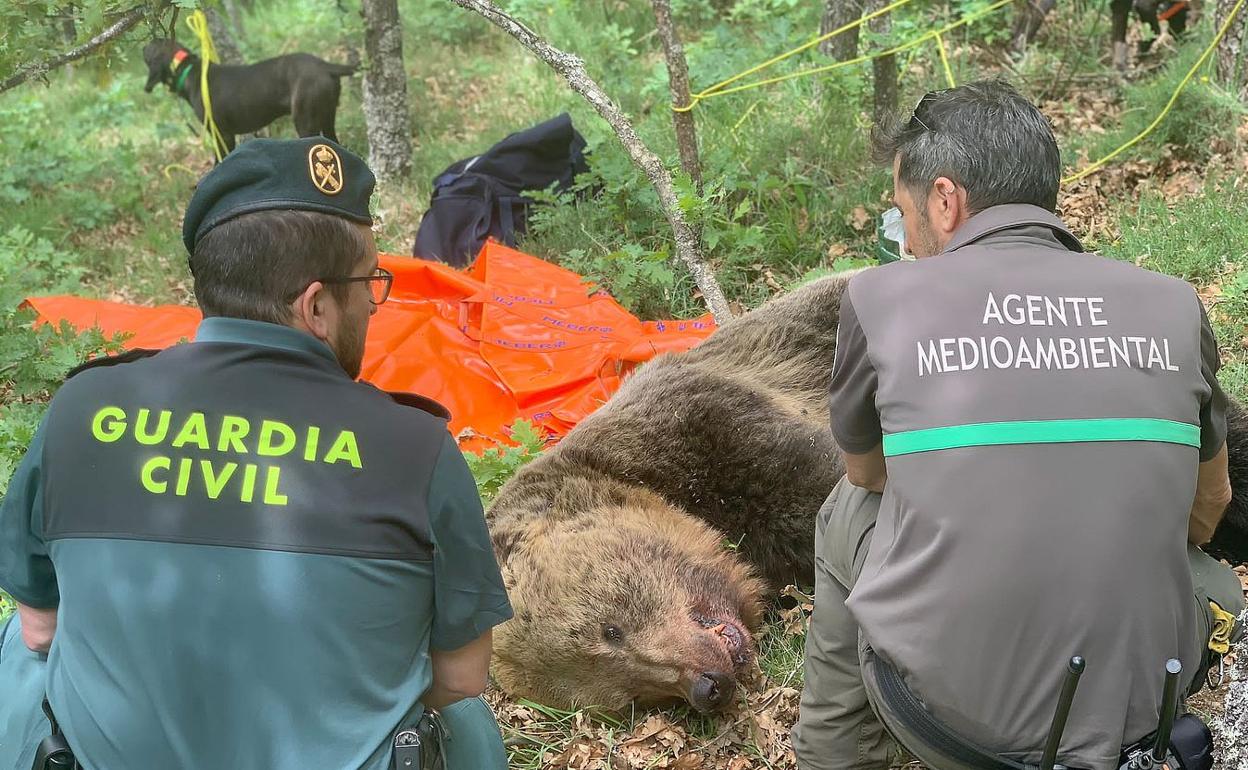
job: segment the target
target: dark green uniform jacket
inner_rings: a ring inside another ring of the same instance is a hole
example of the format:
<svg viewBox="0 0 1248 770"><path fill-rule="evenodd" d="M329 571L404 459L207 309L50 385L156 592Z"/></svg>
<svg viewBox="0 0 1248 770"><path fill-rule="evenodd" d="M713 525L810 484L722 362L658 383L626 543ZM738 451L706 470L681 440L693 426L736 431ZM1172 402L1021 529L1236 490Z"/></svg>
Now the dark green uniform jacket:
<svg viewBox="0 0 1248 770"><path fill-rule="evenodd" d="M429 648L456 649L512 615L489 541L475 485L436 405L415 409L366 384L352 382L324 344L292 328L216 317L203 321L196 341L134 362L91 367L70 379L58 393L0 508L0 587L28 606L58 609L58 628L48 662L48 697L74 749L90 768L384 768L394 731L419 719L419 697L430 684Z"/></svg>

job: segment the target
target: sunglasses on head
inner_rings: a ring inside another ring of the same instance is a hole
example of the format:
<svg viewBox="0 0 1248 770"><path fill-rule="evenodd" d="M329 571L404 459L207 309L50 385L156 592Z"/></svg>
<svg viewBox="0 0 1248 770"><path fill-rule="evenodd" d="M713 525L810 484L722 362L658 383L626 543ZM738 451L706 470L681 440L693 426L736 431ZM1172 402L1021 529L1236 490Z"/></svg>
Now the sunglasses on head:
<svg viewBox="0 0 1248 770"><path fill-rule="evenodd" d="M932 104L942 95L952 89L942 89L926 93L920 100L914 109L910 119L907 124L907 130L912 131L920 128L931 133L936 133L931 116L928 113Z"/></svg>

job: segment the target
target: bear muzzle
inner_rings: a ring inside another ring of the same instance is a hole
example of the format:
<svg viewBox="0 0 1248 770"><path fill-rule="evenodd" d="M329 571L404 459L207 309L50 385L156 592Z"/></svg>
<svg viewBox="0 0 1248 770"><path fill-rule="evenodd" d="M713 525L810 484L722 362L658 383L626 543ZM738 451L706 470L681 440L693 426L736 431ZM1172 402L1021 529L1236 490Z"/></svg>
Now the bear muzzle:
<svg viewBox="0 0 1248 770"><path fill-rule="evenodd" d="M692 706L701 713L708 713L718 711L731 702L736 686L734 677L728 672L704 672L692 685L688 699Z"/></svg>
<svg viewBox="0 0 1248 770"><path fill-rule="evenodd" d="M694 620L705 629L715 635L717 642L727 653L732 662L734 668L740 668L749 662L752 652L752 641L747 633L738 622L714 618L709 618L695 615Z"/></svg>

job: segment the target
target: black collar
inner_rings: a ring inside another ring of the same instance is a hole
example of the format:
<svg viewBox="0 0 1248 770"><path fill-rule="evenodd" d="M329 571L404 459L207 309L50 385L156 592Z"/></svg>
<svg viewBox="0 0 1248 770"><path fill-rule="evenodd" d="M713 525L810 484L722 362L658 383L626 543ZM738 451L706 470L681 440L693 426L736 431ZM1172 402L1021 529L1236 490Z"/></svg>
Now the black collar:
<svg viewBox="0 0 1248 770"><path fill-rule="evenodd" d="M196 57L188 51L185 56L173 72L174 78L174 82L171 87L174 94L181 94L185 88L185 84L190 72L193 68L195 63Z"/></svg>

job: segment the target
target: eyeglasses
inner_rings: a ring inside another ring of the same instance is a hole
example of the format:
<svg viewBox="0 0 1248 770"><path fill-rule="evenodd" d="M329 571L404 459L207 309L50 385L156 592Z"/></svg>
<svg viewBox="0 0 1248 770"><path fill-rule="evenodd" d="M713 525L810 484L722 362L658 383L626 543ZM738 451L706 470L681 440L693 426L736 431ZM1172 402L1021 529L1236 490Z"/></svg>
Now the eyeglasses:
<svg viewBox="0 0 1248 770"><path fill-rule="evenodd" d="M920 100L914 109L911 117L907 125L907 131L914 131L919 127L931 133L936 133L935 129L931 126L932 121L929 115L926 120L924 118L930 105L950 89L943 89L926 93Z"/></svg>
<svg viewBox="0 0 1248 770"><path fill-rule="evenodd" d="M384 268L378 267L369 276L363 276L336 278L322 278L317 280L324 284L367 282L370 293L370 302L375 305L381 305L388 299L393 283L393 274Z"/></svg>

